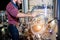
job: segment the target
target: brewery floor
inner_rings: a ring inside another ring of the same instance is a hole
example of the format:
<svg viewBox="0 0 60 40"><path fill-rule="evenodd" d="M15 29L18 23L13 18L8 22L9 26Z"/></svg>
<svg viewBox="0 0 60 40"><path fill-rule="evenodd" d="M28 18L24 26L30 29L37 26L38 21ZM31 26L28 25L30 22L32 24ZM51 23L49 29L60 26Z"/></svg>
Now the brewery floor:
<svg viewBox="0 0 60 40"><path fill-rule="evenodd" d="M10 36L2 36L2 37L0 36L0 40L11 40L11 37ZM26 36L23 36L21 35L19 36L19 40L28 40ZM55 39L60 40L58 37ZM31 40L34 40L31 38ZM1 34L0 34L1 35Z"/></svg>

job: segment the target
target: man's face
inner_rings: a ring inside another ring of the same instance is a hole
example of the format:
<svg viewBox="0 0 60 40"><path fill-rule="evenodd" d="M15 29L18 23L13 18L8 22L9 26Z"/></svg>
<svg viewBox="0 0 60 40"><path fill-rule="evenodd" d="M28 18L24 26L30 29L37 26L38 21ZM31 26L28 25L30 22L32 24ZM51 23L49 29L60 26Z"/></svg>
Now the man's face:
<svg viewBox="0 0 60 40"><path fill-rule="evenodd" d="M22 3L22 0L17 0L17 3L20 4Z"/></svg>

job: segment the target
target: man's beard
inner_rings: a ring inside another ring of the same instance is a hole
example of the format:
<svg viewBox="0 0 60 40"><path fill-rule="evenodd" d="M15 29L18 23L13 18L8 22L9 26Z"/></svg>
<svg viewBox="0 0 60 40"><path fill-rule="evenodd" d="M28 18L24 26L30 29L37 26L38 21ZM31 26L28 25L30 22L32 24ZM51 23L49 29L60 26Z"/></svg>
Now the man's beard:
<svg viewBox="0 0 60 40"><path fill-rule="evenodd" d="M16 4L18 7L18 9L22 9L22 2L21 4L17 3Z"/></svg>

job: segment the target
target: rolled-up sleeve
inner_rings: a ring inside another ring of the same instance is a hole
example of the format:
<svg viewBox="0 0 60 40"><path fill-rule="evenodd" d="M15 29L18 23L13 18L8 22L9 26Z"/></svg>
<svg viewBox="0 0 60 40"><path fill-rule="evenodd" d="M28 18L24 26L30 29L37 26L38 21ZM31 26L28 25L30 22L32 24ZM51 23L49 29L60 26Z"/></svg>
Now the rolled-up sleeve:
<svg viewBox="0 0 60 40"><path fill-rule="evenodd" d="M16 17L18 13L18 9L13 7L9 7L8 9L7 7L7 10L11 16Z"/></svg>
<svg viewBox="0 0 60 40"><path fill-rule="evenodd" d="M14 9L13 8L10 12L11 15L15 17L17 16L18 12L18 10Z"/></svg>

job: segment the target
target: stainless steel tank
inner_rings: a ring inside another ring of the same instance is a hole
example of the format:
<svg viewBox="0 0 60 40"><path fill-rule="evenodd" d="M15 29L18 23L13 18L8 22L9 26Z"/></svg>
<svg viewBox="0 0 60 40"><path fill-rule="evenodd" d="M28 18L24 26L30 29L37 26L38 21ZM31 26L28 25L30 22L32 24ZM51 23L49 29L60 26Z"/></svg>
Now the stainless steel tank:
<svg viewBox="0 0 60 40"><path fill-rule="evenodd" d="M57 3L56 5L56 0L29 0L29 10L27 10L33 12L31 13L36 12L38 15L39 16L32 18L31 24L31 28L30 28L32 33L34 33L32 34L39 36L36 34L39 34L43 39L47 40L46 39L56 40L56 34L58 31L57 21L56 16L56 10L57 8L56 7ZM41 14L42 14L42 15L41 16ZM52 34L51 35L51 33L52 33ZM43 35L42 36L42 34L43 34ZM53 35L53 36L52 37L52 35ZM46 38L44 38L44 37L45 37Z"/></svg>

